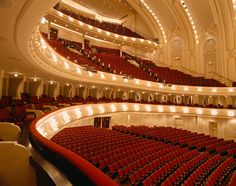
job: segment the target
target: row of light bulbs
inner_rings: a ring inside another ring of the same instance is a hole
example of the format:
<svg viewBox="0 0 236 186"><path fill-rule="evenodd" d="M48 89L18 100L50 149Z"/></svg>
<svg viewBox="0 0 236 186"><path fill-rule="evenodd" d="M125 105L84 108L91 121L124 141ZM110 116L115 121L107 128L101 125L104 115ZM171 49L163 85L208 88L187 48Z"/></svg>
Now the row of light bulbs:
<svg viewBox="0 0 236 186"><path fill-rule="evenodd" d="M127 111L137 111L135 112L142 111L151 112L151 111L155 112L164 113L164 112L169 113L167 112L174 113L178 113L183 112L181 113L186 114L190 113L190 109L187 107L183 107L182 109L178 109L178 111L177 112L177 108L173 106L169 106L165 108L162 106L156 106L146 105L144 106L144 110L141 108L143 107L138 104L134 104L132 107L134 108L129 108L127 104L123 104L120 106L114 105L116 104L111 104L110 107L110 109L106 111L107 107L102 106L104 105L100 105L99 104L98 109L101 115L102 114L106 112L111 112L122 111L126 112ZM95 113L93 107L91 106L87 106L86 109L87 113L83 114L86 115L86 114L90 116L94 114ZM203 112L204 110L200 108L196 108L191 114L203 115L204 114ZM217 116L219 113L220 112L216 109L212 109L211 108L210 113L213 116ZM74 109L75 113L78 117L77 119L78 119L82 116L82 112L77 108L78 109ZM228 110L227 112L227 116L232 117L236 116L235 115L235 112L232 110ZM61 114L63 115L67 115L68 117L68 113Z"/></svg>
<svg viewBox="0 0 236 186"><path fill-rule="evenodd" d="M236 12L236 0L232 0L233 7Z"/></svg>
<svg viewBox="0 0 236 186"><path fill-rule="evenodd" d="M164 29L160 21L154 12L148 5L144 0L140 0L141 2L153 17L157 23L161 30L164 40L165 43L167 43L167 37Z"/></svg>
<svg viewBox="0 0 236 186"><path fill-rule="evenodd" d="M195 24L188 8L184 0L180 0L180 2L186 13L190 22L194 33L195 39L196 44L199 44L199 39L197 30Z"/></svg>
<svg viewBox="0 0 236 186"><path fill-rule="evenodd" d="M121 111L126 112L133 111L138 112L140 111L164 113L188 114L195 114L199 115L199 116L204 114L204 109L198 108L196 108L190 112L190 109L186 107L177 110L177 108L173 106L164 106L166 107L161 106L145 105L143 110L143 105L141 106L138 104L134 104L131 106L124 104L119 105L111 104L109 107L101 105L95 106L86 106L82 111L80 108L70 109L69 110L60 112L60 115L56 114L55 113L56 117L52 116L43 122L38 125L37 124L37 129L42 135L46 137L48 134L48 129L49 131L48 127L46 132L45 130L44 123L49 123L50 128L54 131L52 132L57 132L62 126L63 125L71 122L71 121L75 119L70 116L75 115L76 119L81 119L82 117L91 116L95 114L96 114L96 110L98 110L100 114L109 113L119 112ZM216 109L211 109L210 111L210 115L212 116L216 116L220 114L218 110ZM228 110L226 114L227 114L228 117L234 117L236 113L232 110ZM65 122L59 122L60 118L56 116L61 116L64 121Z"/></svg>

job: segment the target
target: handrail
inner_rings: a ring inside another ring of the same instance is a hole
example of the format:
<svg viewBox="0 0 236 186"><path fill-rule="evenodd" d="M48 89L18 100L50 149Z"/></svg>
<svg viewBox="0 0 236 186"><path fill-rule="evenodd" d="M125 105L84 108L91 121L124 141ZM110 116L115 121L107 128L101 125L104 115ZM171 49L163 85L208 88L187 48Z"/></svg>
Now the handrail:
<svg viewBox="0 0 236 186"><path fill-rule="evenodd" d="M231 83L231 85L234 81L217 73L212 71L210 72L209 73L213 75L213 78L218 80L226 84L227 83Z"/></svg>
<svg viewBox="0 0 236 186"><path fill-rule="evenodd" d="M156 64L158 64L162 66L163 67L170 67L168 65L161 61L157 60L151 60Z"/></svg>
<svg viewBox="0 0 236 186"><path fill-rule="evenodd" d="M185 73L190 74L194 76L197 76L200 77L198 76L202 77L205 75L203 74L198 72L187 68L181 65L179 70Z"/></svg>
<svg viewBox="0 0 236 186"><path fill-rule="evenodd" d="M140 55L142 54L137 54L132 51L131 51L126 48L122 48L123 52L128 53L126 54L132 55L136 57L138 57L142 59L149 60L153 61L155 64L161 64L161 66L168 67L168 65L160 61L151 59L152 58L148 58L145 56Z"/></svg>

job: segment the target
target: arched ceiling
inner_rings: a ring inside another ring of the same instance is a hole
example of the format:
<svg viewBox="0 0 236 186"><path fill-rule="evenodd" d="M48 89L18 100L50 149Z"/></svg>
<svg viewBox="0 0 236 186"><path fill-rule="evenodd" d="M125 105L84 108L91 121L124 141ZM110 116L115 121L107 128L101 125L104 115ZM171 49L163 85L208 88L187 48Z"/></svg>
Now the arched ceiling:
<svg viewBox="0 0 236 186"><path fill-rule="evenodd" d="M76 2L100 14L101 15L111 18L120 19L131 14L135 13L134 9L132 8L126 0L73 0Z"/></svg>
<svg viewBox="0 0 236 186"><path fill-rule="evenodd" d="M192 17L193 17L197 27L199 27L203 29L207 29L208 28L213 24L215 23L214 20L209 2L210 1L204 0L186 0L186 3L190 10Z"/></svg>
<svg viewBox="0 0 236 186"><path fill-rule="evenodd" d="M154 0L156 1L150 0L145 0L145 1L149 6L155 12L156 16L157 16L164 27L165 30L169 30L170 31L174 29L178 26L178 24L174 18L172 12L171 14L171 9L168 7L167 6L166 2L162 0Z"/></svg>

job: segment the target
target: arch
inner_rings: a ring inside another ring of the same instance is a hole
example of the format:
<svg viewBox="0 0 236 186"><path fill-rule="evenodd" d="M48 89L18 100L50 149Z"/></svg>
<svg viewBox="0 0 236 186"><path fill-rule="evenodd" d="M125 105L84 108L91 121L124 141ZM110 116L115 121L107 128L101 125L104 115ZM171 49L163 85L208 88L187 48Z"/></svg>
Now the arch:
<svg viewBox="0 0 236 186"><path fill-rule="evenodd" d="M124 100L128 100L129 98L129 96L127 92L123 90L120 92L122 92L121 96L122 94L121 99Z"/></svg>
<svg viewBox="0 0 236 186"><path fill-rule="evenodd" d="M135 95L135 101L137 102L141 102L141 94L138 92L136 92Z"/></svg>

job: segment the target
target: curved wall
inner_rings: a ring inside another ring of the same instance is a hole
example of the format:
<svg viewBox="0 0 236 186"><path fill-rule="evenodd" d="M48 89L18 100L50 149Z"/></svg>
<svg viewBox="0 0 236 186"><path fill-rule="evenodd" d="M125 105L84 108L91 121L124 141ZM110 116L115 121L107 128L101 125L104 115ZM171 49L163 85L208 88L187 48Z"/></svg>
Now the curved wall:
<svg viewBox="0 0 236 186"><path fill-rule="evenodd" d="M227 139L231 138L232 139L236 138L234 131L236 122L235 111L227 109L216 109L192 107L175 106L171 106L125 103L107 103L103 104L86 104L68 107L55 111L36 121L34 127L37 132L46 139L49 139L59 131L66 127L86 124L87 125L93 125L93 117L98 116L111 116L111 125L120 124L129 125L133 124L136 125L143 124L152 126L155 125L169 126L181 128L201 133L209 134L209 127L208 129L209 122L216 122L220 126L218 137L222 137ZM231 133L221 131L221 129L227 129L229 126L232 127ZM177 120L179 123L175 124Z"/></svg>

